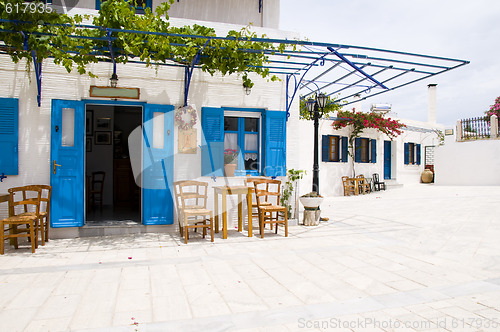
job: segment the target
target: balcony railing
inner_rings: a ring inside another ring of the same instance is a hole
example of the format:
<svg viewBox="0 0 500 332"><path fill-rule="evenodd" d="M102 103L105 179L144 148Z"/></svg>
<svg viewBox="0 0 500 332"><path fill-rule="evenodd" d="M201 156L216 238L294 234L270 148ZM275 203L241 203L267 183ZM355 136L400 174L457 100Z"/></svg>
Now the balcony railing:
<svg viewBox="0 0 500 332"><path fill-rule="evenodd" d="M498 116L492 116L490 117L484 116L480 117L458 120L457 123L457 141L473 140L482 139L496 138L500 136L499 129L498 120Z"/></svg>

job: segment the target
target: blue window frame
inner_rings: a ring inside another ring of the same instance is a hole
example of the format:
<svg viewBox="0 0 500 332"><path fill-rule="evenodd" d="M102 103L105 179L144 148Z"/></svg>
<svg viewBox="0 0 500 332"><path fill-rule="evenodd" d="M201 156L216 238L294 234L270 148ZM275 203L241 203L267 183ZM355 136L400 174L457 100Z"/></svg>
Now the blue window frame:
<svg viewBox="0 0 500 332"><path fill-rule="evenodd" d="M202 142L201 149L201 176L223 176L224 156L224 149L230 148L238 150L238 168L234 175L245 175L286 176L286 112L260 109L219 108L203 107L201 111ZM232 134L232 138L228 138L227 134ZM246 120L247 118L259 120Z"/></svg>
<svg viewBox="0 0 500 332"><path fill-rule="evenodd" d="M348 138L343 136L331 135L322 135L322 162L348 162Z"/></svg>
<svg viewBox="0 0 500 332"><path fill-rule="evenodd" d="M355 138L354 150L355 158L355 162L362 163L376 163L376 151L377 153L376 144L377 143L376 139L361 138L357 137L359 138Z"/></svg>
<svg viewBox="0 0 500 332"><path fill-rule="evenodd" d="M419 144L408 142L409 143L404 143L404 164L407 165L420 165L421 163L421 144Z"/></svg>
<svg viewBox="0 0 500 332"><path fill-rule="evenodd" d="M145 8L149 8L152 9L152 0L136 0L137 4L137 7L135 7L136 11L136 14L143 14L145 10ZM96 4L95 6L96 10L100 10L102 1L106 1L104 0L96 0Z"/></svg>
<svg viewBox="0 0 500 332"><path fill-rule="evenodd" d="M230 115L232 116L224 116L224 149L232 149L238 151L237 164L235 175L259 175L260 161L259 154L260 148L259 127L260 118L256 117L239 117Z"/></svg>

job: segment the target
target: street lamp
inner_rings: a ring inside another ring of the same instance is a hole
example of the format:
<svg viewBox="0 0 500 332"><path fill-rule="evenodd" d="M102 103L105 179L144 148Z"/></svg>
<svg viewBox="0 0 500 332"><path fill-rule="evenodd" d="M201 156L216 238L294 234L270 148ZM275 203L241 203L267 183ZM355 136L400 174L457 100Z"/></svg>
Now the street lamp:
<svg viewBox="0 0 500 332"><path fill-rule="evenodd" d="M320 93L315 99L311 98L306 101L307 110L311 117L314 121L314 149L313 172L313 176L312 191L319 193L319 150L318 146L319 128L319 120L324 114L324 109L326 105L328 98L324 93Z"/></svg>

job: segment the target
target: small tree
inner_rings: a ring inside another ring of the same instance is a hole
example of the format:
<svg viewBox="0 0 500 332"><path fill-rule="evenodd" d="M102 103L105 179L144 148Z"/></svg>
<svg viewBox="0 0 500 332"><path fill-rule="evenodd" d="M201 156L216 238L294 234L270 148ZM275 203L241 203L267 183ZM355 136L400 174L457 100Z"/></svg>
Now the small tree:
<svg viewBox="0 0 500 332"><path fill-rule="evenodd" d="M355 176L354 163L354 142L355 138L360 136L363 131L368 128L376 129L389 137L391 140L402 133L401 129L405 127L405 125L399 121L389 118L385 118L383 114L375 112L366 113L362 112L356 112L355 107L350 111L338 111L337 119L333 122L332 127L337 130L350 126L351 130L348 138L348 152L351 157L353 165L353 176Z"/></svg>

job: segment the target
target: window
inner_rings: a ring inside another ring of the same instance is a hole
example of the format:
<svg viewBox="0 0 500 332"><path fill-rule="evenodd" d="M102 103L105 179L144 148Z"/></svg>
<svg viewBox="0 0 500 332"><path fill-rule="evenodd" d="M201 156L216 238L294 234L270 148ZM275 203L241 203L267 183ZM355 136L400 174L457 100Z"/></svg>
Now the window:
<svg viewBox="0 0 500 332"><path fill-rule="evenodd" d="M377 142L376 139L361 138L357 137L359 138L355 138L354 152L355 156L355 162L362 163L376 163L376 150L377 152L376 146Z"/></svg>
<svg viewBox="0 0 500 332"><path fill-rule="evenodd" d="M238 151L237 162L237 167L234 175L244 175L248 174L255 175L259 175L259 122L260 114L257 113L258 118L251 117L224 116L224 150L231 149Z"/></svg>
<svg viewBox="0 0 500 332"><path fill-rule="evenodd" d="M18 99L10 98L0 98L0 174L11 175L18 175Z"/></svg>
<svg viewBox="0 0 500 332"><path fill-rule="evenodd" d="M152 0L136 0L137 5L136 10L136 14L143 14L146 7L152 9ZM96 0L96 9L99 10L100 10L101 6L101 3L107 0Z"/></svg>
<svg viewBox="0 0 500 332"><path fill-rule="evenodd" d="M420 165L421 163L421 145L419 144L408 142L409 143L404 143L404 164L407 165Z"/></svg>
<svg viewBox="0 0 500 332"><path fill-rule="evenodd" d="M234 175L244 175L248 174L270 176L286 176L286 112L260 109L231 109L207 107L203 107L201 113L202 140L201 149L201 176L223 176L224 160L224 150L230 148L238 151L238 168Z"/></svg>
<svg viewBox="0 0 500 332"><path fill-rule="evenodd" d="M347 146L347 137L342 137L334 135L322 135L322 162L347 162L348 153Z"/></svg>

